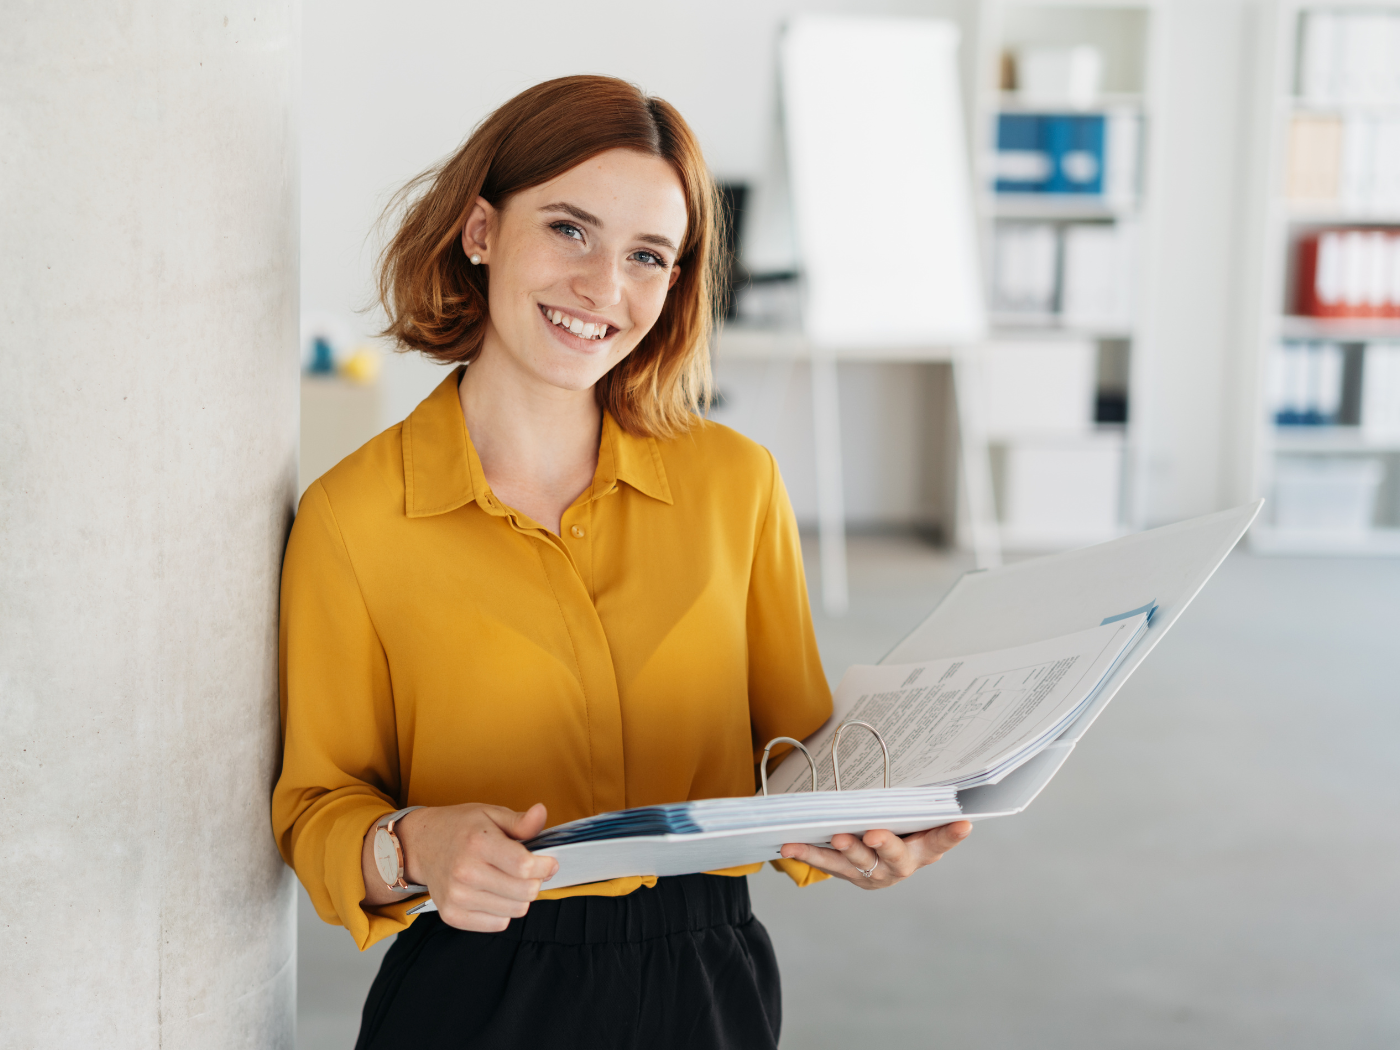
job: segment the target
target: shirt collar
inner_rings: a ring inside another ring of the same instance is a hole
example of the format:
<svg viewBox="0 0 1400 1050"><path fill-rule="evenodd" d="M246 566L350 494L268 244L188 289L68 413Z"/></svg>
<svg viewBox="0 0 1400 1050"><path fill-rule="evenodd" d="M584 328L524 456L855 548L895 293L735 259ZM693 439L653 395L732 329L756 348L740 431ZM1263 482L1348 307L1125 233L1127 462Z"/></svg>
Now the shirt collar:
<svg viewBox="0 0 1400 1050"><path fill-rule="evenodd" d="M404 422L402 430L406 515L411 518L444 514L475 500L489 514L504 515L507 511L492 494L461 414L458 386L464 367L458 367L424 400ZM674 503L656 439L626 433L608 412L604 413L598 465L589 497L595 499L613 490L616 481L623 481L641 493L670 505Z"/></svg>

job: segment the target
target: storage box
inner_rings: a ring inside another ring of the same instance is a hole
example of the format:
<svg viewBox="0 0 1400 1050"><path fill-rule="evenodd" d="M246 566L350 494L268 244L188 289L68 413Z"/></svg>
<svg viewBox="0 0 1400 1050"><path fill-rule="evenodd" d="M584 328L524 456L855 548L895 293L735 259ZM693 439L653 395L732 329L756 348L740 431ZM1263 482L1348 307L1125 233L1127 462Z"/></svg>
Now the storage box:
<svg viewBox="0 0 1400 1050"><path fill-rule="evenodd" d="M1282 530L1337 534L1362 534L1371 527L1374 518L1377 495L1384 473L1383 463L1376 458L1354 457L1283 457L1278 460L1274 485L1275 495L1274 516L1277 527Z"/></svg>
<svg viewBox="0 0 1400 1050"><path fill-rule="evenodd" d="M1071 548L1111 539L1122 533L1120 512L1123 446L1120 434L1104 433L1077 438L1021 442L993 447L994 479L997 483L1003 542L1009 549L1047 550Z"/></svg>
<svg viewBox="0 0 1400 1050"><path fill-rule="evenodd" d="M1097 347L1091 340L1042 340L1019 342L998 342L985 345L982 352L983 383L986 403L985 429L992 440L1023 436L1083 434L1093 429Z"/></svg>
<svg viewBox="0 0 1400 1050"><path fill-rule="evenodd" d="M1097 48L1085 45L1073 46L1031 46L1019 48L1015 55L1017 90L1027 104L1087 108L1097 103L1103 76L1103 55Z"/></svg>

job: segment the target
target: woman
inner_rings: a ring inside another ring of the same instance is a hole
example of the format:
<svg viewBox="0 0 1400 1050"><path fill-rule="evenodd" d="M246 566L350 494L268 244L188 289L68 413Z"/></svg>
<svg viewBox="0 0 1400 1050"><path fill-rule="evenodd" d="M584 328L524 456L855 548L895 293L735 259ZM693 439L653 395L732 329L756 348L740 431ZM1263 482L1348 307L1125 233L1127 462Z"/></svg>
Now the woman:
<svg viewBox="0 0 1400 1050"><path fill-rule="evenodd" d="M403 345L461 365L407 420L382 434L307 488L285 557L281 628L284 767L272 801L279 844L324 920L345 924L361 948L400 931L365 1004L359 1047L776 1046L780 1020L777 968L765 930L750 914L745 876L760 865L676 878L633 877L551 891L555 862L521 845L547 826L622 807L753 793L755 750L774 735L808 736L830 715L830 698L813 639L795 521L773 459L764 449L697 414L710 395L708 358L720 242L715 190L692 132L672 107L610 77L569 77L530 88L490 116L452 158L409 185L402 224L381 258L381 292L391 334ZM829 849L792 843L774 863L801 885L835 875L864 888L888 887L939 856L968 833L965 823L903 839L884 831L836 838ZM439 909L409 920L425 889Z"/></svg>

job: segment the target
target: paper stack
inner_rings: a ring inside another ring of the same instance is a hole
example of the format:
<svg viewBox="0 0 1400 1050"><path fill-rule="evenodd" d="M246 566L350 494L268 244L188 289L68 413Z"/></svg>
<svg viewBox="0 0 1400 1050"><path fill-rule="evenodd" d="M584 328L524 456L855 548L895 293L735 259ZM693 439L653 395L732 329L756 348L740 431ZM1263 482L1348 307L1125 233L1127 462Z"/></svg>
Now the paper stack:
<svg viewBox="0 0 1400 1050"><path fill-rule="evenodd" d="M825 754L838 727L849 721L862 721L878 727L889 750L893 785L954 786L961 790L996 782L1037 754L1075 720L1094 699L1096 691L1147 628L1151 607L1106 620L1100 627L1035 644L969 656L905 665L855 666L847 671L835 694L833 718L805 743L812 754ZM870 786L883 775L883 750L870 735L847 731L837 753L844 784ZM806 763L800 754L790 755L770 780L770 792L804 791ZM819 769L818 789L833 786L834 776L830 764Z"/></svg>
<svg viewBox="0 0 1400 1050"><path fill-rule="evenodd" d="M954 787L896 788L713 799L638 808L586 818L550 829L526 844L532 851L548 850L572 844L658 835L690 835L719 832L743 832L764 826L799 827L840 821L867 828L910 821L938 823L956 819L960 813Z"/></svg>
<svg viewBox="0 0 1400 1050"><path fill-rule="evenodd" d="M851 667L833 696L833 717L804 743L817 761L817 791L811 792L812 768L796 748L769 779L769 796L691 801L597 815L549 829L526 846L560 861L551 889L631 875L665 875L722 869L777 857L785 842L827 843L836 834L885 829L904 834L948 823L961 815L955 792L982 784L994 784L1044 750L1091 703L1102 683L1146 630L1150 609L1141 609L1076 634L1007 650L913 664ZM829 742L839 727L852 719L876 726L889 750L891 788L883 788L883 750L872 734L854 725L845 732L837 754L844 791L836 791Z"/></svg>

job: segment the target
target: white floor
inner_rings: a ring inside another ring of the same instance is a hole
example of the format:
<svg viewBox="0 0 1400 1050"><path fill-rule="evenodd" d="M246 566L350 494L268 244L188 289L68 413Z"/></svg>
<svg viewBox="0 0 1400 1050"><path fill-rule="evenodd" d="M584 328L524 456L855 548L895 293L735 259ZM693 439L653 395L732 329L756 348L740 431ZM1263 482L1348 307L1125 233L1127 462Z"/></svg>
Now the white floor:
<svg viewBox="0 0 1400 1050"><path fill-rule="evenodd" d="M1400 560L1259 559L1237 552L1129 684L1032 809L1019 817L985 823L946 861L889 892L865 893L832 882L799 891L773 871L750 878L757 911L773 935L784 973L784 1046L796 1050L890 1045L981 1050L1016 1048L1364 1048L1400 1046L1400 582ZM852 662L876 660L929 609L966 562L909 540L856 538L851 545L852 613L816 624L830 676ZM321 924L303 898L299 970L300 1050L352 1047L361 1003L382 951L358 955L343 930Z"/></svg>

